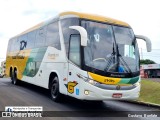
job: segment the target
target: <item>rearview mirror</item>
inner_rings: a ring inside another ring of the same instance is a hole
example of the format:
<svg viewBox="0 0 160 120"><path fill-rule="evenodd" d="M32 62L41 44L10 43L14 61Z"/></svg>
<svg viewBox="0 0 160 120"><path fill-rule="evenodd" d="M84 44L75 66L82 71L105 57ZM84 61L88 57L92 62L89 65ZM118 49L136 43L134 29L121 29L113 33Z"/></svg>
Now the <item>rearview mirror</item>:
<svg viewBox="0 0 160 120"><path fill-rule="evenodd" d="M71 26L68 28L76 30L80 33L81 39L81 46L87 46L87 32L83 27L79 26Z"/></svg>
<svg viewBox="0 0 160 120"><path fill-rule="evenodd" d="M137 39L141 39L145 41L146 43L147 52L151 52L152 48L152 45L150 39L145 36L141 35L135 35Z"/></svg>

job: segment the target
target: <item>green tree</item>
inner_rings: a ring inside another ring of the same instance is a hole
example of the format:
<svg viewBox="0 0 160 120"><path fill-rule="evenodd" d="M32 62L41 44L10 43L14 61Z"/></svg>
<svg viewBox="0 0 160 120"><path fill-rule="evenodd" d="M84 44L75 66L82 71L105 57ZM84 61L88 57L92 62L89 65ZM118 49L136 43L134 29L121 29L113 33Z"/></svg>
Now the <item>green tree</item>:
<svg viewBox="0 0 160 120"><path fill-rule="evenodd" d="M144 59L146 60L140 60L140 64L142 65L143 64L155 64L157 63L149 59Z"/></svg>

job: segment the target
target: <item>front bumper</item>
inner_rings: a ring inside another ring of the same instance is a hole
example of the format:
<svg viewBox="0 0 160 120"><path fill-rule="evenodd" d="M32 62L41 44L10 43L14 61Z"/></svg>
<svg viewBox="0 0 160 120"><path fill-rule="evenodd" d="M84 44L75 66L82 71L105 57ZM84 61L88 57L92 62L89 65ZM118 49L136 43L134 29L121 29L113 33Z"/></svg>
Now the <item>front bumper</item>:
<svg viewBox="0 0 160 120"><path fill-rule="evenodd" d="M139 84L135 87L133 89L127 90L110 90L102 89L93 85L90 84L84 81L80 81L82 82L81 86L80 99L87 100L108 100L112 99L117 100L134 100L138 98L140 93L140 84ZM113 95L114 94L122 94L122 97L118 98L114 98ZM89 91L87 93L87 95L85 91Z"/></svg>

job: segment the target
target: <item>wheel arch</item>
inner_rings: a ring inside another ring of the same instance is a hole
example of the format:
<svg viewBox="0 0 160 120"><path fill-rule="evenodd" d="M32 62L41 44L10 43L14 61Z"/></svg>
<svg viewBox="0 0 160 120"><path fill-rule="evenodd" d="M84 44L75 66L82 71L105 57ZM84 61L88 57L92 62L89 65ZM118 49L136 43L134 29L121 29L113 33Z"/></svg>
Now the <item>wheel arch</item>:
<svg viewBox="0 0 160 120"><path fill-rule="evenodd" d="M17 66L15 66L13 72L17 71L16 72L16 73L18 77L18 70Z"/></svg>
<svg viewBox="0 0 160 120"><path fill-rule="evenodd" d="M13 68L14 67L10 66L9 73L9 77L12 77L13 72Z"/></svg>
<svg viewBox="0 0 160 120"><path fill-rule="evenodd" d="M58 72L52 71L49 76L48 88L50 89L53 78L57 76L59 79L59 75L56 73Z"/></svg>

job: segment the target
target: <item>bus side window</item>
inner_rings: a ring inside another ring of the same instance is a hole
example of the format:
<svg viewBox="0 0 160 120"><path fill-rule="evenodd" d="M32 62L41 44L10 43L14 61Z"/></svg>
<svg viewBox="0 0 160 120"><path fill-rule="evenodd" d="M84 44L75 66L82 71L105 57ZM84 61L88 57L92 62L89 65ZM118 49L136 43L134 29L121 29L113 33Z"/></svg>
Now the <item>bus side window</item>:
<svg viewBox="0 0 160 120"><path fill-rule="evenodd" d="M34 48L35 44L36 35L36 31L32 31L28 33L27 47L27 49L29 49Z"/></svg>
<svg viewBox="0 0 160 120"><path fill-rule="evenodd" d="M11 38L8 43L8 45L7 52L11 52L12 50L11 49L13 40Z"/></svg>
<svg viewBox="0 0 160 120"><path fill-rule="evenodd" d="M48 46L52 46L59 50L61 50L60 42L59 31L58 21L53 23L52 23L47 26L47 30L46 41L46 45Z"/></svg>
<svg viewBox="0 0 160 120"><path fill-rule="evenodd" d="M41 47L45 46L45 42L46 32L46 27L43 27L39 29L38 30L36 34L36 39L35 46L37 47Z"/></svg>
<svg viewBox="0 0 160 120"><path fill-rule="evenodd" d="M74 63L79 66L80 66L81 61L80 60L80 36L78 35L71 35L70 40L69 55L69 59Z"/></svg>
<svg viewBox="0 0 160 120"><path fill-rule="evenodd" d="M80 19L76 18L72 17L74 18L66 18L61 20L61 25L63 33L64 41L66 52L67 58L69 55L69 43L70 35L73 34L79 34L77 31L69 29L69 26L79 25L79 20Z"/></svg>
<svg viewBox="0 0 160 120"><path fill-rule="evenodd" d="M16 42L17 44L17 38L12 38L10 47L10 51L12 51L12 52L16 50L16 45L17 47Z"/></svg>
<svg viewBox="0 0 160 120"><path fill-rule="evenodd" d="M20 38L19 36L16 40L15 38L14 45L14 51L19 51L20 49Z"/></svg>

